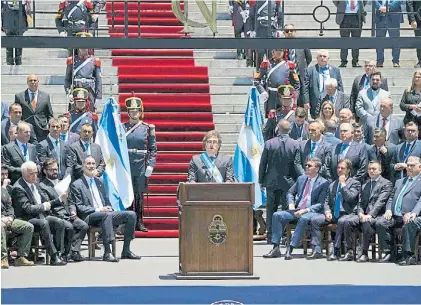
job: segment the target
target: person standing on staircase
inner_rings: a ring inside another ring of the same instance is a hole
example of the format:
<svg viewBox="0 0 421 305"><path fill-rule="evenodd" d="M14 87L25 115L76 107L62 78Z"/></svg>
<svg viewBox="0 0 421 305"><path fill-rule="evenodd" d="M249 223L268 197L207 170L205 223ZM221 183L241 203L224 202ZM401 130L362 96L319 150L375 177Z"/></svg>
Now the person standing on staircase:
<svg viewBox="0 0 421 305"><path fill-rule="evenodd" d="M95 138L98 127L98 116L96 113L89 111L89 107L87 107L88 99L89 94L87 90L83 88L75 88L73 91L72 101L75 103L75 109L72 111L67 113L66 116L69 117L69 122L70 126L69 129L71 133L80 134L81 129L84 124L89 123L93 128L93 134L94 132L93 138Z"/></svg>
<svg viewBox="0 0 421 305"><path fill-rule="evenodd" d="M124 124L126 132L127 145L129 154L130 165L133 189L135 198L134 200L133 207L137 217L136 226L136 231L149 232L143 223L143 213L144 193L148 191L148 179L152 174L156 161L157 151L155 131L155 126L152 124L148 124L142 120L144 116L143 106L143 102L139 97L135 97L133 93L133 96L126 99L125 103L128 113L129 121Z"/></svg>
<svg viewBox="0 0 421 305"><path fill-rule="evenodd" d="M25 0L23 1L1 1L1 28L4 33L8 36L23 36L24 32L26 32L28 28L28 19L31 23L31 12L30 1ZM22 48L6 48L6 61L7 65L22 65Z"/></svg>

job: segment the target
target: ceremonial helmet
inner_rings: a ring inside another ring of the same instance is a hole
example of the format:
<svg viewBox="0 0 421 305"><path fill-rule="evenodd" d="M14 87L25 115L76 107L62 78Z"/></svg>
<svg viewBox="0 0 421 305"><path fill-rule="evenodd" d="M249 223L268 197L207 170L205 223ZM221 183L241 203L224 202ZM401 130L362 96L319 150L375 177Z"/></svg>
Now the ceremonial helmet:
<svg viewBox="0 0 421 305"><path fill-rule="evenodd" d="M79 101L83 101L87 102L89 98L89 93L87 89L83 88L75 88L72 92L74 102Z"/></svg>
<svg viewBox="0 0 421 305"><path fill-rule="evenodd" d="M141 98L135 96L134 93L135 92L132 92L132 96L126 99L125 100L125 104L127 111L131 110L132 109L139 109L140 113L138 118L143 119L144 115L144 113L143 102Z"/></svg>

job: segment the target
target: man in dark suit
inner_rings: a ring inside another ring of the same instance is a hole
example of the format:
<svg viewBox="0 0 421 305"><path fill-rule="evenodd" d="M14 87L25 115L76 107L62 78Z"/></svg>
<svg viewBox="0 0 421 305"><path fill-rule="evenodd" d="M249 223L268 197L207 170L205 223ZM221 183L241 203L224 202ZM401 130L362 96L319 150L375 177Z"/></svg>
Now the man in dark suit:
<svg viewBox="0 0 421 305"><path fill-rule="evenodd" d="M14 185L12 192L12 196L16 214L17 217L30 223L34 226L34 232L39 233L43 243L51 257L50 265L65 265L66 263L60 259L60 251L63 247L64 229L64 224L62 220L49 214L50 213L52 203L49 200L47 195L41 190L37 181L38 169L35 163L28 161L23 164L21 168L22 176Z"/></svg>
<svg viewBox="0 0 421 305"><path fill-rule="evenodd" d="M83 241L89 228L88 224L76 216L76 211L69 211L69 207L66 201L67 197L67 192L60 195L55 191L55 186L58 182L58 173L59 169L57 160L55 159L47 158L43 163L43 171L45 178L40 183L40 188L49 198L51 205L51 214L54 216L63 220L65 233L64 236L64 250L61 259L67 262L69 258L76 263L84 260L84 257L80 253L82 241Z"/></svg>
<svg viewBox="0 0 421 305"><path fill-rule="evenodd" d="M61 180L64 178L66 171L66 167L65 163L66 159L67 145L60 139L60 135L61 127L60 120L54 118L49 121L49 134L46 139L37 144L37 150L40 162L42 163L49 158L53 158L57 160L59 168L58 179Z"/></svg>
<svg viewBox="0 0 421 305"><path fill-rule="evenodd" d="M53 113L49 94L38 89L39 83L38 76L31 73L27 78L28 89L15 95L15 103L21 104L23 113L22 114L22 119L30 123L34 126L35 131L38 141L41 141L45 139L48 133L48 129L47 124L50 119L53 118Z"/></svg>
<svg viewBox="0 0 421 305"><path fill-rule="evenodd" d="M350 102L351 110L355 115L355 107L357 99L359 92L363 89L369 89L371 82L371 74L376 71L376 61L372 60L366 60L364 65L365 73L362 75L356 76L353 82L350 97ZM388 78L382 77L381 80L380 88L386 91L389 91L387 79Z"/></svg>
<svg viewBox="0 0 421 305"><path fill-rule="evenodd" d="M390 143L397 145L400 143L399 133L398 135L399 130L404 128L404 126L402 118L397 117L392 114L393 110L393 102L391 98L386 98L381 101L380 108L380 112L378 115L374 116L368 118L365 124L366 135L366 139L368 144L372 144L373 140L374 130L377 128L381 128L385 129L386 133L386 140Z"/></svg>
<svg viewBox="0 0 421 305"><path fill-rule="evenodd" d="M68 147L67 154L66 162L65 163L66 167L66 171L65 175L70 174L72 175L72 179L76 180L82 176L83 172L82 168L83 166L83 161L85 157L91 155L96 160L97 168L94 174L97 177L101 177L105 169L106 165L103 156L101 148L98 144L92 142L93 131L93 127L88 123L82 124L80 135L80 140L72 144Z"/></svg>
<svg viewBox="0 0 421 305"><path fill-rule="evenodd" d="M368 159L367 150L365 144L361 144L353 142L353 133L354 131L352 125L349 123L342 123L340 126L340 135L342 143L338 144L334 147L332 151L331 166L331 180L337 180L338 178L336 166L339 160L344 159L350 160L352 165L351 170L350 176L355 178L362 182L365 177L367 171Z"/></svg>
<svg viewBox="0 0 421 305"><path fill-rule="evenodd" d="M307 116L307 112L304 108L300 107L299 107L295 110L294 121L291 125L290 137L295 140L300 141L309 139L308 138L308 126L309 124L307 120L306 121Z"/></svg>
<svg viewBox="0 0 421 305"><path fill-rule="evenodd" d="M363 184L358 209L358 215L363 234L362 249L362 255L357 260L357 262L368 262L368 250L370 242L375 233L377 217L384 214L386 204L391 194L393 187L391 182L381 176L382 166L379 161L373 161L369 163L368 170L369 179Z"/></svg>
<svg viewBox="0 0 421 305"><path fill-rule="evenodd" d="M386 211L384 215L376 221L376 230L379 237L380 249L382 248L383 256L379 262L388 262L392 259L391 248L394 243L395 237L393 233L393 229L403 227L403 248L405 252L402 260L398 264L407 265L416 264L415 258L413 254L416 249L409 247L415 243L409 239L415 240L415 236L409 232L407 226L421 214L421 158L410 156L406 162L407 168L407 177L396 181L395 186L386 206Z"/></svg>
<svg viewBox="0 0 421 305"><path fill-rule="evenodd" d="M7 166L9 170L9 176L13 185L21 176L21 167L24 162L28 161L32 161L39 165L39 161L35 145L28 143L30 136L30 125L24 122L20 122L18 126L18 135L16 140L12 143L10 143L2 147L2 164Z"/></svg>
<svg viewBox="0 0 421 305"><path fill-rule="evenodd" d="M406 3L406 7L408 14L408 19L409 23L414 30L415 36L420 38L421 34L421 16L419 12L420 12L421 8L421 0L407 0ZM417 48L417 57L418 61L417 64L415 64L414 68L421 68L421 48Z"/></svg>
<svg viewBox="0 0 421 305"><path fill-rule="evenodd" d="M310 109L311 118L315 119L319 116L321 108L321 99L325 96L326 92L325 83L327 79L332 78L336 78L338 85L338 90L343 92L343 86L341 74L339 69L332 65L328 64L329 58L329 54L327 50L319 50L317 57L317 64L308 68L306 71L303 90L304 94L304 108Z"/></svg>
<svg viewBox="0 0 421 305"><path fill-rule="evenodd" d="M332 120L331 120L324 122L325 128L325 130L323 136L323 141L331 146L331 151L333 146L334 148L337 144L341 143L341 140L335 136L336 133L339 128L336 122Z"/></svg>
<svg viewBox="0 0 421 305"><path fill-rule="evenodd" d="M330 179L330 171L331 145L325 142L322 134L324 127L319 121L314 121L309 124L308 130L310 139L306 141L302 141L300 144L300 151L302 168L305 168L308 159L317 158L321 161L322 165L320 169L319 174L324 178L328 180ZM297 173L300 175L304 175L304 171Z"/></svg>
<svg viewBox="0 0 421 305"><path fill-rule="evenodd" d="M221 139L220 134L214 130L208 132L204 138L203 144L205 152L199 155L194 155L191 160L189 165L187 181L190 182L215 182L219 183L226 182L235 182L232 157L228 156L224 156L218 153L221 145Z"/></svg>
<svg viewBox="0 0 421 305"><path fill-rule="evenodd" d="M406 164L408 157L412 156L421 157L421 140L418 140L418 134L419 132L417 124L411 121L405 125L405 135L406 141L398 145L390 163L392 175L392 182L402 178L406 177L406 171L407 167Z"/></svg>
<svg viewBox="0 0 421 305"><path fill-rule="evenodd" d="M304 84L305 75L305 71L310 63L312 62L312 55L310 49L288 49L288 59L294 63L296 67L296 71L298 74L300 81L300 88L303 88ZM284 28L284 33L285 37L290 38L296 38L296 30L294 24L286 24ZM304 103L304 95L301 89L298 99L298 106L302 107Z"/></svg>
<svg viewBox="0 0 421 305"><path fill-rule="evenodd" d="M80 137L79 134L74 133L69 131L70 125L69 117L65 115L61 115L57 117L60 120L61 124L60 139L64 142L69 145L78 141L79 141Z"/></svg>
<svg viewBox="0 0 421 305"><path fill-rule="evenodd" d="M364 8L367 3L367 0L359 1L361 0L356 0L342 1L334 0L333 2L337 9L336 18L336 22L340 27L340 37L361 37L363 23L365 23L365 17L367 13ZM352 49L352 67L360 67L359 62L359 49ZM348 62L347 58L348 56L348 49L341 49L340 58L341 56L341 65L338 67L346 67Z"/></svg>
<svg viewBox="0 0 421 305"><path fill-rule="evenodd" d="M392 172L390 166L392 158L396 151L396 145L386 142L386 131L383 129L375 129L374 134L374 143L367 154L373 157L372 161L378 161L381 163L382 171L382 176L387 179L391 181Z"/></svg>
<svg viewBox="0 0 421 305"><path fill-rule="evenodd" d="M376 156L375 156L371 146L370 145L366 143L366 141L364 137L365 132L363 126L359 123L356 122L352 124L352 126L354 131L353 138L353 142L356 143L364 145L365 148L367 152L368 161L376 160Z"/></svg>
<svg viewBox="0 0 421 305"><path fill-rule="evenodd" d="M90 226L101 227L104 250L103 260L109 262L118 262L117 258L113 256L110 245L115 238L114 227L125 224L124 237L124 242L121 259L140 259L140 257L135 255L130 249L130 244L134 237L136 218L136 214L132 211L114 211L108 198L105 187L99 178L95 178L97 169L95 158L88 156L83 159L83 176L71 184L68 198L70 214L76 212L78 217L84 220Z"/></svg>
<svg viewBox="0 0 421 305"><path fill-rule="evenodd" d="M297 173L302 171L300 159L300 149L299 142L289 137L290 128L290 123L285 120L281 120L278 124L278 137L269 140L265 142L264 147L259 166L259 183L262 189L266 187L267 195L266 211L267 219L267 239L270 243L272 236L272 216L277 210L280 205L284 211L287 209L286 198L286 193L294 183L298 177Z"/></svg>
<svg viewBox="0 0 421 305"><path fill-rule="evenodd" d="M322 213L327 191L329 185L328 181L319 175L322 165L321 159L316 158L311 158L305 163L306 171L305 175L300 176L291 188L287 191L288 210L274 213L272 217L272 237L271 241L273 245L273 249L262 257L267 258L273 258L282 256L279 248L282 236L286 225L291 222L297 222L296 228L292 237L290 246L286 251L285 256L285 260L291 260L293 249L298 247L302 237L307 228L311 218L316 215Z"/></svg>
<svg viewBox="0 0 421 305"><path fill-rule="evenodd" d="M22 108L20 104L13 103L15 104L10 105L9 110L10 117L6 118L7 119L2 120L1 125L2 145L9 144L7 143L12 142L10 139L9 131L11 126L16 126L21 122L22 114ZM29 143L34 144L32 145L37 145L38 141L33 127L30 123L28 123L30 127L31 131L31 133Z"/></svg>
<svg viewBox="0 0 421 305"><path fill-rule="evenodd" d="M359 195L361 190L361 184L358 179L350 176L352 165L351 161L347 159L342 159L337 166L337 173L338 179L330 184L324 206L324 214L314 216L311 220L311 229L313 252L308 258L313 259L322 257L320 245L321 241L321 233L320 226L326 224L337 224L334 245L334 250L328 258L329 261L336 260L350 260L353 256L352 235L359 222L358 216L356 213ZM344 234L344 241L347 252L344 258L340 258L340 251L342 240L342 234Z"/></svg>
<svg viewBox="0 0 421 305"><path fill-rule="evenodd" d="M338 86L337 80L333 78L329 78L331 79L326 80L325 84L326 94L323 98L321 104L327 100L331 101L334 105L334 112L337 117L338 117L341 110L345 108L350 108L350 100L348 95L341 91L337 90L337 86Z"/></svg>

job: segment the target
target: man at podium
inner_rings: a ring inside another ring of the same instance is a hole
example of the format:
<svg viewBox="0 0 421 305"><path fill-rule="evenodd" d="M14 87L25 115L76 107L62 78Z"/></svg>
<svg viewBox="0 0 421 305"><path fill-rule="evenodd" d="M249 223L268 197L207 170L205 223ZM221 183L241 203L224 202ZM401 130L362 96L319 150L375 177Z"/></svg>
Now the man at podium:
<svg viewBox="0 0 421 305"><path fill-rule="evenodd" d="M208 132L203 139L203 146L205 151L199 155L194 155L191 160L189 165L187 181L190 182L213 182L218 183L231 182L235 182L232 157L224 156L218 153L221 145L221 138L219 132L213 130Z"/></svg>

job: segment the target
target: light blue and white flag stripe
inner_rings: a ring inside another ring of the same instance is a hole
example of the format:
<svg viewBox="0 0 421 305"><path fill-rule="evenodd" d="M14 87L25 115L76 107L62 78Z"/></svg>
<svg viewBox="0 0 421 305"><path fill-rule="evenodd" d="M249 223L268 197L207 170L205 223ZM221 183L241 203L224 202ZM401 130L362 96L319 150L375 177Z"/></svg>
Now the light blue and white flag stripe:
<svg viewBox="0 0 421 305"><path fill-rule="evenodd" d="M260 101L258 92L256 88L252 87L249 92L248 97L248 102L244 117L244 121L240 132L234 156L234 172L238 182L255 182L255 202L254 209L258 208L266 203L266 192L261 190L258 181L259 165L264 146L263 133L262 135L263 116L260 105Z"/></svg>
<svg viewBox="0 0 421 305"><path fill-rule="evenodd" d="M123 126L120 120L117 102L111 96L104 105L103 112L101 116L99 127L96 137L96 143L100 145L106 164L106 168L103 177L104 183L109 195L109 199L115 212L124 210L130 206L134 198L131 175L129 157L127 146L125 131Z"/></svg>

